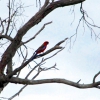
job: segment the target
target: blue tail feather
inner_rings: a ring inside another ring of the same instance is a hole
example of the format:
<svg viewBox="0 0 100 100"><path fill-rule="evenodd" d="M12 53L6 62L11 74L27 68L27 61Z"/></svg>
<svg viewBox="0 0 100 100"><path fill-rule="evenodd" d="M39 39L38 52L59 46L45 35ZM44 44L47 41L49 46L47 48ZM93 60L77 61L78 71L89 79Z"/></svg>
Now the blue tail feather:
<svg viewBox="0 0 100 100"><path fill-rule="evenodd" d="M30 61L34 60L37 56L37 53L34 53L32 57L31 56Z"/></svg>

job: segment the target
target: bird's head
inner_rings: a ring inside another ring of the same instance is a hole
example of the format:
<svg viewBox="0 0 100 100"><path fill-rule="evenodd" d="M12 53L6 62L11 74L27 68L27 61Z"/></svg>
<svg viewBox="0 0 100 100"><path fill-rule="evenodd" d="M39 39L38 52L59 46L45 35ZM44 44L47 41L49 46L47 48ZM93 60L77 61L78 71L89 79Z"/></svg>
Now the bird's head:
<svg viewBox="0 0 100 100"><path fill-rule="evenodd" d="M46 41L42 44L47 45L50 43L47 41Z"/></svg>

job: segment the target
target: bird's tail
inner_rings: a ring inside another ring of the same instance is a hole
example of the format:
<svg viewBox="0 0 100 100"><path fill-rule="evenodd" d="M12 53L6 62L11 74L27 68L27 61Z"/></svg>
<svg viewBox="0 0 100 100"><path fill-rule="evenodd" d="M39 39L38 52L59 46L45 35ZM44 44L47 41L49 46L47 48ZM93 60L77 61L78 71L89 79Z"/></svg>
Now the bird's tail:
<svg viewBox="0 0 100 100"><path fill-rule="evenodd" d="M37 55L36 51L30 59L30 61L34 60L37 56Z"/></svg>

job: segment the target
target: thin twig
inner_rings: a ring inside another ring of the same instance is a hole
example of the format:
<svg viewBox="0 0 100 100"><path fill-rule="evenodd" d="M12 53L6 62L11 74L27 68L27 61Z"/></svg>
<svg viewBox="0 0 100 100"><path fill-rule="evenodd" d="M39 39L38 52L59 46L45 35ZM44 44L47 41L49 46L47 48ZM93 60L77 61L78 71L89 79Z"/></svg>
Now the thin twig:
<svg viewBox="0 0 100 100"><path fill-rule="evenodd" d="M95 83L95 79L96 79L99 74L100 76L100 71L96 74L95 75L93 79L93 83Z"/></svg>
<svg viewBox="0 0 100 100"><path fill-rule="evenodd" d="M51 22L45 23L42 27L33 37L26 41L21 43L22 44L20 45L25 44L36 38L37 34L38 36L39 34L45 27L47 25L52 23L52 20Z"/></svg>

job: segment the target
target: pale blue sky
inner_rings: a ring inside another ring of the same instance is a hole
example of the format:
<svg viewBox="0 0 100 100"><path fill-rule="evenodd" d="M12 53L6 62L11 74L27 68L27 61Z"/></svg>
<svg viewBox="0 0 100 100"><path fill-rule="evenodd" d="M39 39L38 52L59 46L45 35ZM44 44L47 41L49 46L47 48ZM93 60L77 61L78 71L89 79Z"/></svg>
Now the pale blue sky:
<svg viewBox="0 0 100 100"><path fill-rule="evenodd" d="M100 70L100 42L99 40L95 41L94 34L92 38L91 39L91 34L88 28L85 28L85 32L83 34L83 28L81 24L79 29L76 41L73 46L74 37L73 39L72 37L72 47L70 50L69 46L70 44L63 43L62 47L66 45L66 48L56 56L53 58L47 61L46 65L43 66L49 67L56 63L57 63L57 68L60 70L52 70L45 72L41 73L37 78L37 79L54 78L65 78L65 79L77 82L80 78L81 80L80 84L81 83L88 84L86 83L91 83L94 75ZM70 11L70 7L59 8L55 10L46 17L41 23L30 30L28 32L24 39L27 39L32 36L42 27L44 23L51 21L53 21L53 23L47 26L46 27L37 38L28 44L29 47L33 47L34 51L37 47L41 45L41 43L47 40L50 42L47 49L51 48L53 46L58 42L63 39L67 37L69 37L76 32L76 27L81 16L79 8L80 4L79 5L75 5L75 19L72 25L71 24L74 18L74 16ZM29 86L19 95L20 96L13 99L16 100L48 100L96 100L100 100L100 90L98 89L77 89L77 88L66 85L60 84L42 84L44 85L39 85ZM100 26L100 15L99 13L100 9L100 5L99 7L100 1L98 0L86 0L83 5L83 7L87 12L90 17L94 20L95 24ZM31 0L32 1L23 0L23 1L26 5L35 5L30 7L25 9L26 11L24 14L28 17L24 17L26 22L36 11L35 3ZM23 86L21 85L12 85L12 84L7 87L4 90L1 95L2 96L10 97L11 96L20 89L17 88ZM27 67L22 74L23 77L26 74L24 73L30 70ZM29 52L29 57L30 57L33 51L33 50L29 49L30 53ZM98 34L100 30L96 29L95 28L95 32ZM35 60L35 61L39 62L42 58ZM5 16L5 13L3 13L2 16ZM33 62L31 62L32 67L33 66ZM98 77L98 80L100 80L100 77Z"/></svg>

